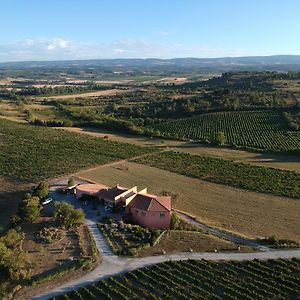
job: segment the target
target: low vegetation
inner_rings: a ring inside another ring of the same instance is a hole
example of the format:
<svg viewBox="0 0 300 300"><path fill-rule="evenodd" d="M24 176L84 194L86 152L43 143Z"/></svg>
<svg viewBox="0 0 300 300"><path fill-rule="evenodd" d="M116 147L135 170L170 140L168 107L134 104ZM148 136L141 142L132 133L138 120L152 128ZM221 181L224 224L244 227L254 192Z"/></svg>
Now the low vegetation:
<svg viewBox="0 0 300 300"><path fill-rule="evenodd" d="M151 149L128 144L114 142L76 134L68 132L46 128L24 125L4 120L0 120L0 176L10 179L25 181L35 181L41 179L55 177L97 164L102 164L117 160L140 155L154 151Z"/></svg>
<svg viewBox="0 0 300 300"><path fill-rule="evenodd" d="M121 221L114 223L112 219L107 219L105 218L102 223L98 223L98 227L102 234L103 234L114 253L121 255L136 256L140 250L148 248L154 244L161 234L161 230L152 230L144 228L140 226L136 225L127 224Z"/></svg>
<svg viewBox="0 0 300 300"><path fill-rule="evenodd" d="M188 176L235 187L265 193L271 193L276 195L300 198L300 174L294 172L274 169L240 163L235 163L231 161L218 158L200 156L177 152L168 151L150 155L134 160L137 162L166 170Z"/></svg>
<svg viewBox="0 0 300 300"><path fill-rule="evenodd" d="M56 298L54 299L95 299L99 298L110 299L184 299L249 299L297 299L300 295L299 283L300 267L300 263L299 259L286 260L279 259L275 260L262 261L258 260L241 262L214 262L203 260L169 261L141 269L134 270L126 273L124 275L111 277L106 280L102 280L88 286Z"/></svg>

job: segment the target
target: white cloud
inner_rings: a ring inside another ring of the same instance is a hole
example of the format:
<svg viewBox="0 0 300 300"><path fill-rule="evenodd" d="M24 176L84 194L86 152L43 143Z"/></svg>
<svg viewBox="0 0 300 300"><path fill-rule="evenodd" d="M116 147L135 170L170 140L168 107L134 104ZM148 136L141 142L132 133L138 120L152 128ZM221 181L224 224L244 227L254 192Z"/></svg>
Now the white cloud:
<svg viewBox="0 0 300 300"><path fill-rule="evenodd" d="M48 44L47 49L50 50L58 49L62 48L63 49L68 47L69 46L71 42L70 41L58 38L56 39L54 39Z"/></svg>
<svg viewBox="0 0 300 300"><path fill-rule="evenodd" d="M223 49L199 44L189 45L185 45L178 43L162 42L158 43L140 39L124 39L118 40L108 43L90 43L76 42L63 38L55 38L51 39L43 38L32 38L9 44L0 44L0 61L42 60L77 59L115 58L144 58L148 57L155 58L194 57L209 57L232 56L252 55L256 53L248 49Z"/></svg>

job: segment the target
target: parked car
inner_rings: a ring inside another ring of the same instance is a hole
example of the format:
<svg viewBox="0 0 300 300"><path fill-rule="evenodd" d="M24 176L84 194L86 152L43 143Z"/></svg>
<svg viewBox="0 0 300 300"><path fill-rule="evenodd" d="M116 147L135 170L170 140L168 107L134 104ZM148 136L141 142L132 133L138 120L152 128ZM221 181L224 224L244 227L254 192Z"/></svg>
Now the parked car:
<svg viewBox="0 0 300 300"><path fill-rule="evenodd" d="M112 209L112 207L107 205L104 207L105 211L111 211Z"/></svg>
<svg viewBox="0 0 300 300"><path fill-rule="evenodd" d="M52 198L48 198L42 202L42 205L44 205L48 204L54 200Z"/></svg>

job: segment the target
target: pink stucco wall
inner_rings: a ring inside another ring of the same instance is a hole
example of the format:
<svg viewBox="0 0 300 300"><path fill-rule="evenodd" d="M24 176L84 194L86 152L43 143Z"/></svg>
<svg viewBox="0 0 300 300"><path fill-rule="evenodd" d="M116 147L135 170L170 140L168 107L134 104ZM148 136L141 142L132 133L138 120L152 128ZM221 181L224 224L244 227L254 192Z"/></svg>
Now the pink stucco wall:
<svg viewBox="0 0 300 300"><path fill-rule="evenodd" d="M169 228L170 225L171 213L167 211L165 212L147 212L134 208L127 208L126 211L131 213L131 216L134 221L138 224L144 227L150 228L161 229L165 229ZM161 214L164 214L164 217L161 217Z"/></svg>

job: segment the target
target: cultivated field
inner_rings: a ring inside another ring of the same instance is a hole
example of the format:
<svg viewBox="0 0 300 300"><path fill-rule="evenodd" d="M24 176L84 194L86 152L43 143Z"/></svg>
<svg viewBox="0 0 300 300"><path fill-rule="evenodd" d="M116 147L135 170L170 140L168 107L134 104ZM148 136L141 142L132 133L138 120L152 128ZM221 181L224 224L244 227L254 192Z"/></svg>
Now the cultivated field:
<svg viewBox="0 0 300 300"><path fill-rule="evenodd" d="M105 137L112 141L123 142L143 146L151 146L158 147L162 149L168 149L197 155L218 157L238 162L242 162L262 166L280 169L300 172L300 158L296 156L259 152L252 152L243 150L239 150L227 148L214 147L197 143L184 142L168 139L151 138L143 136L113 132L109 130L101 129L70 127L59 127L56 129L61 129L72 132L79 133L101 138Z"/></svg>
<svg viewBox="0 0 300 300"><path fill-rule="evenodd" d="M100 281L89 286L54 299L157 299L184 299L188 300L193 299L245 299L249 300L256 299L298 299L300 292L299 286L300 264L299 259L292 260L281 260L234 262L213 262L202 260L191 260L175 262L171 261L144 268L131 271L121 276L110 277L109 279Z"/></svg>
<svg viewBox="0 0 300 300"><path fill-rule="evenodd" d="M183 143L176 146L170 147L171 150L183 152L188 153L195 155L215 157L231 160L235 162L249 163L249 164L285 170L295 171L300 172L300 158L296 156L287 155L276 153L253 152L242 150L238 150L226 148L214 147L209 146L205 145L201 145L197 143Z"/></svg>
<svg viewBox="0 0 300 300"><path fill-rule="evenodd" d="M51 128L31 126L8 121L0 120L0 176L15 180L32 181L59 176L98 164L102 164L151 152L153 148L144 148L129 144L119 143L63 131L56 130Z"/></svg>
<svg viewBox="0 0 300 300"><path fill-rule="evenodd" d="M299 221L300 207L300 201L292 199L257 193L229 187L200 180L184 176L159 169L131 162L127 162L109 166L99 167L89 171L79 172L78 176L90 180L112 186L118 183L125 186L130 186L137 185L141 189L148 186L149 192L159 194L165 191L170 191L178 197L173 204L175 208L196 216L200 221L251 237L268 237L274 234L278 237L299 240L300 238L300 225Z"/></svg>
<svg viewBox="0 0 300 300"><path fill-rule="evenodd" d="M238 163L223 159L204 156L191 155L186 153L178 152L168 151L150 155L134 160L137 162L191 177L205 180L216 183L219 183L247 190L272 194L282 196L286 196L300 199L300 174L295 172L279 170L246 164Z"/></svg>
<svg viewBox="0 0 300 300"><path fill-rule="evenodd" d="M300 148L300 132L296 131L289 131L288 126L281 113L274 111L246 111L242 112L220 112L201 115L196 117L167 122L152 126L164 136L174 138L181 138L198 140L204 142L216 142L218 133L224 132L226 145L236 146L266 150L295 150Z"/></svg>

